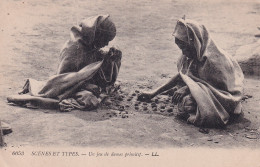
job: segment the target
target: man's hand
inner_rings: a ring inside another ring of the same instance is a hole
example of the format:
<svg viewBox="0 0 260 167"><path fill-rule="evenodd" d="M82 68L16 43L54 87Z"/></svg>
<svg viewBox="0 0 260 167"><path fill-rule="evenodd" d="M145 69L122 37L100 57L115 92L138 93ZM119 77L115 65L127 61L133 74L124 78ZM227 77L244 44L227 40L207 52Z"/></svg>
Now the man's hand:
<svg viewBox="0 0 260 167"><path fill-rule="evenodd" d="M174 93L172 97L172 101L175 105L176 104L180 101L181 101L183 97L189 94L189 90L188 86L184 86L180 88L176 91Z"/></svg>
<svg viewBox="0 0 260 167"><path fill-rule="evenodd" d="M108 56L109 54L112 61L117 60L122 58L122 52L118 49L114 47L112 47L109 49Z"/></svg>
<svg viewBox="0 0 260 167"><path fill-rule="evenodd" d="M144 92L139 95L138 96L137 100L140 101L147 101L151 100L154 96L154 94L149 92Z"/></svg>

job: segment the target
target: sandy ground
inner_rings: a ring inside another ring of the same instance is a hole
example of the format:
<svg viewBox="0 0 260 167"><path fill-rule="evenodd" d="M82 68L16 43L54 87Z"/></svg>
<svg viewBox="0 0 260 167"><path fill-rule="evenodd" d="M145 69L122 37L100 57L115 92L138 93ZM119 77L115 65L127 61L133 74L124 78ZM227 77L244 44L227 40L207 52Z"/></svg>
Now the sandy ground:
<svg viewBox="0 0 260 167"><path fill-rule="evenodd" d="M4 0L0 1L1 12L0 40L1 45L0 54L0 92L1 119L7 122L13 127L13 132L4 138L8 146L76 146L113 147L117 146L158 147L254 147L259 147L260 119L259 105L260 101L260 80L246 78L245 83L245 94L253 97L243 101L244 117L237 120L223 129L209 129L209 133L200 133L199 128L187 124L175 117L175 108L173 112L161 111L151 111L148 103L148 109L145 108L146 104L139 104L139 110L134 110L135 98L133 94L137 90L147 90L157 87L176 73L176 61L181 52L174 43L173 37L171 35L177 19L185 14L187 18L194 19L205 24L220 47L233 55L240 46L256 42L254 35L260 19L260 4L256 1L217 1L211 2L205 1L171 0L140 0L136 1L100 0L93 1L89 0L65 0L61 1L55 0ZM120 96L122 100L118 100L113 110L105 107L93 112L74 111L69 113L62 113L58 111L21 108L7 105L6 100L7 95L16 94L23 85L26 78L45 79L54 74L56 70L60 48L69 37L69 30L72 25L89 16L108 13L111 15L117 27L117 36L111 44L119 47L123 53L122 66L118 80L121 86ZM160 96L159 100L163 102L167 101L168 97ZM124 105L125 111L121 113L116 109ZM128 100L131 95L133 99Z"/></svg>

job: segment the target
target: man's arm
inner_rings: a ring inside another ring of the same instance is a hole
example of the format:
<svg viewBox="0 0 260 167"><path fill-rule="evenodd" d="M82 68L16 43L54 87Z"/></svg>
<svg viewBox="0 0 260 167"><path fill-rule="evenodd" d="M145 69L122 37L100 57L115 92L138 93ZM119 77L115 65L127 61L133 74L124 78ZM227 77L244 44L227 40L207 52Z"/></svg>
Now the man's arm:
<svg viewBox="0 0 260 167"><path fill-rule="evenodd" d="M142 93L138 96L138 100L143 101L149 100L156 96L156 95L161 94L161 93L170 89L177 85L177 84L181 79L180 75L178 74L176 75L170 79L167 83L161 86L155 90L152 90L154 91L148 93L146 92Z"/></svg>
<svg viewBox="0 0 260 167"><path fill-rule="evenodd" d="M159 94L161 94L161 93L170 89L177 85L177 84L180 80L181 79L179 74L176 75L169 80L168 82L161 86L156 89L157 90L152 91L153 97L154 97Z"/></svg>

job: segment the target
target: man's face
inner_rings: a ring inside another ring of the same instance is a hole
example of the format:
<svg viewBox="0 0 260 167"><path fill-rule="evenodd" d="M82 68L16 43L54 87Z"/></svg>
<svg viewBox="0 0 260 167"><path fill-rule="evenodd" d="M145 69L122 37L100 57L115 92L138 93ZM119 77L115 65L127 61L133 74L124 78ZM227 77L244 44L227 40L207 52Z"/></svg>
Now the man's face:
<svg viewBox="0 0 260 167"><path fill-rule="evenodd" d="M109 41L105 38L97 38L99 39L95 40L95 46L98 48L102 48L108 45L109 43Z"/></svg>
<svg viewBox="0 0 260 167"><path fill-rule="evenodd" d="M183 55L184 55L190 58L194 58L195 54L196 56L195 48L185 42L180 40L177 38L175 38L175 42L177 45L182 51Z"/></svg>
<svg viewBox="0 0 260 167"><path fill-rule="evenodd" d="M111 40L112 36L111 38L108 34L104 33L100 33L102 34L98 34L95 38L94 45L98 48L102 48L108 45Z"/></svg>

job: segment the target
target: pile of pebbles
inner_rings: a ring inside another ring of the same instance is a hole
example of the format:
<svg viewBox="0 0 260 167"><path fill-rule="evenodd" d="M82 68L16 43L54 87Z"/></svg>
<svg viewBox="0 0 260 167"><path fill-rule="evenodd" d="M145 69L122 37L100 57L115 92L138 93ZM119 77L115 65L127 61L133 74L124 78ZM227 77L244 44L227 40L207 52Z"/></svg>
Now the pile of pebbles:
<svg viewBox="0 0 260 167"><path fill-rule="evenodd" d="M120 89L110 94L102 103L103 108L106 108L111 110L111 113L108 113L106 114L110 116L108 117L115 117L128 118L130 114L134 114L131 112L131 113L129 112L133 110L130 109L130 105L126 103L126 98L128 95L128 93Z"/></svg>
<svg viewBox="0 0 260 167"><path fill-rule="evenodd" d="M109 96L103 103L107 108L111 109L115 113L117 117L128 118L129 115L134 114L133 112L137 112L153 114L157 114L169 116L174 115L175 108L171 101L171 96L165 95L159 95L153 98L151 101L145 102L138 101L137 98L140 93L139 89L134 91L135 92L127 92L124 90L120 89Z"/></svg>
<svg viewBox="0 0 260 167"><path fill-rule="evenodd" d="M166 95L159 95L161 96L154 97L151 101L145 102L138 101L136 100L134 104L134 109L139 112L152 113L166 115L171 116L169 115L173 115L175 108L171 101L171 97Z"/></svg>

